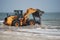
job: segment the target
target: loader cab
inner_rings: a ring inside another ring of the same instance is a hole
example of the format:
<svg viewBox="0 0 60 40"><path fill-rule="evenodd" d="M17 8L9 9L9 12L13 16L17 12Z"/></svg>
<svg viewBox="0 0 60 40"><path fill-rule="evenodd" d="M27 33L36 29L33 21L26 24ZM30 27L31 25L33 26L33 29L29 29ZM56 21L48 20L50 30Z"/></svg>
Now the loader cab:
<svg viewBox="0 0 60 40"><path fill-rule="evenodd" d="M23 18L23 10L14 10L15 15L19 16L17 17L19 18Z"/></svg>

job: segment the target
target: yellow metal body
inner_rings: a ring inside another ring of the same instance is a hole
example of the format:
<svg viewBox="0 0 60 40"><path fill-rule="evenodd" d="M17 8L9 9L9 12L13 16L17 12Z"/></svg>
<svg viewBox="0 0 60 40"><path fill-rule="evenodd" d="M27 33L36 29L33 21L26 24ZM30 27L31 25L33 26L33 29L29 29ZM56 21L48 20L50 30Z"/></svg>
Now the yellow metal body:
<svg viewBox="0 0 60 40"><path fill-rule="evenodd" d="M10 27L12 23L12 22L17 16L11 16L7 18L7 22L6 22Z"/></svg>
<svg viewBox="0 0 60 40"><path fill-rule="evenodd" d="M26 20L27 20L29 15L37 11L36 9L31 8L27 9L27 10L23 16L23 17L20 21L20 25L26 24ZM17 18L17 16L9 16L11 17L7 17L7 22L6 22L10 27L12 23L15 18Z"/></svg>
<svg viewBox="0 0 60 40"><path fill-rule="evenodd" d="M37 11L37 10L33 8L29 8L29 10L28 8L23 17L23 23L27 24L26 23L27 18L28 20L29 15Z"/></svg>

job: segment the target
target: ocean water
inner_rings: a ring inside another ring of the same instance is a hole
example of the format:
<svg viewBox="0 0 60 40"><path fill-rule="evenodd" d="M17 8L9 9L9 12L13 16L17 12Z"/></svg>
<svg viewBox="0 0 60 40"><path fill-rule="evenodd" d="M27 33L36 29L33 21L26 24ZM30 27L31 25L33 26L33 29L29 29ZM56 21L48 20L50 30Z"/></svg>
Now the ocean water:
<svg viewBox="0 0 60 40"><path fill-rule="evenodd" d="M60 12L46 12L48 13L44 13L41 17L41 20L42 24L55 26L60 26ZM7 13L0 13L0 22L2 19L3 21L6 16L7 18ZM14 13L9 13L11 15Z"/></svg>
<svg viewBox="0 0 60 40"><path fill-rule="evenodd" d="M42 18L42 23L46 25L56 26L60 26L60 12L54 12L56 13L52 12L50 13L46 13L42 15L41 20Z"/></svg>

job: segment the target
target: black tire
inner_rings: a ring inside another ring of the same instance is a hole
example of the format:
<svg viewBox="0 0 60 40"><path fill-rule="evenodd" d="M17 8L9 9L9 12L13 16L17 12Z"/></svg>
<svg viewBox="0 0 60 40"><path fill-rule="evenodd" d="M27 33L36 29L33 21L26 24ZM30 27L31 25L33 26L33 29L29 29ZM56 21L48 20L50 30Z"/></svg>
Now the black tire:
<svg viewBox="0 0 60 40"><path fill-rule="evenodd" d="M20 21L18 20L13 20L12 25L13 26L17 26L15 25L20 26Z"/></svg>
<svg viewBox="0 0 60 40"><path fill-rule="evenodd" d="M35 21L34 20L30 20L29 23L29 25L35 25Z"/></svg>

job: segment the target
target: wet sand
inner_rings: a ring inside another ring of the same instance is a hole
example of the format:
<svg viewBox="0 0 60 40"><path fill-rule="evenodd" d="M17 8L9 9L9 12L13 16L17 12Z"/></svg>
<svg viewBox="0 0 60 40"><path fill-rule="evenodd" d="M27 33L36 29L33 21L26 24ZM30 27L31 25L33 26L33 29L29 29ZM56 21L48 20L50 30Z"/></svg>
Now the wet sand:
<svg viewBox="0 0 60 40"><path fill-rule="evenodd" d="M40 25L29 26L23 27L25 26L21 27L14 27L2 25L0 25L0 40L60 40L60 33L59 35L60 31L60 30L54 29L55 28L51 29L46 29L49 28L45 25L42 26ZM44 27L45 26L47 27ZM41 29L42 28L44 29Z"/></svg>
<svg viewBox="0 0 60 40"><path fill-rule="evenodd" d="M60 40L60 36L54 36L41 34L37 34L31 33L19 32L13 32L9 31L11 32L6 31L4 32L0 32L0 40Z"/></svg>

